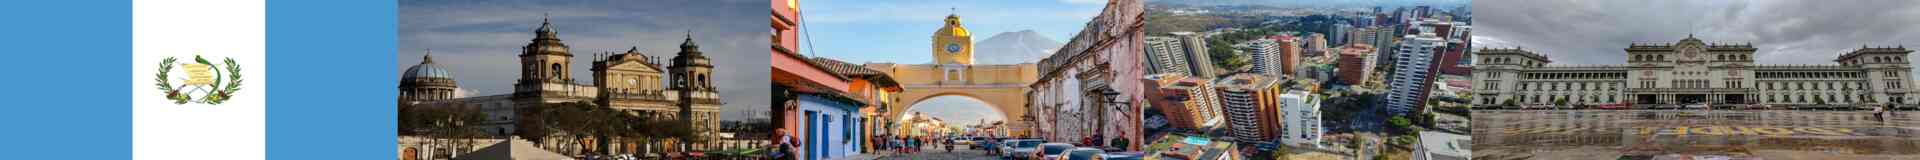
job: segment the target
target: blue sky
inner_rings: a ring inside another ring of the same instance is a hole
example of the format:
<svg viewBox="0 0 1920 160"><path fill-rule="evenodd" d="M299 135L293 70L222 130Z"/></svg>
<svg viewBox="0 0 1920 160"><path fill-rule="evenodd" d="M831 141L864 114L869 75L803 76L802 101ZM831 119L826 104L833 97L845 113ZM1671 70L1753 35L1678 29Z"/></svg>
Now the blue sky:
<svg viewBox="0 0 1920 160"><path fill-rule="evenodd" d="M519 78L517 56L520 47L528 43L543 14L549 14L560 39L569 46L575 56L572 65L574 78L578 84L592 84L590 62L595 53L621 51L637 46L643 54L671 58L689 30L703 53L714 61L714 71L723 101L722 119L738 119L750 115L764 117L763 113L770 99L767 77L770 73L768 61L766 54L769 4L762 0L684 0L606 1L573 0L563 1L509 0L401 0L399 4L398 27L397 74L418 63L430 48L436 64L451 70L462 92L471 97L511 93L514 80Z"/></svg>
<svg viewBox="0 0 1920 160"><path fill-rule="evenodd" d="M951 13L961 16L963 26L971 32L975 41L983 40L997 33L1025 30L1033 30L1048 38L1064 43L1082 28L1105 7L1106 0L909 0L887 1L859 0L801 0L800 5L803 19L802 54L818 57L827 57L853 63L886 62L909 64L931 63L930 36L944 24L944 18ZM978 119L1003 120L1001 114L986 108L984 103L972 98L948 96L931 98L913 106L909 111L918 111L959 124L974 124ZM975 53L984 56L993 53Z"/></svg>
<svg viewBox="0 0 1920 160"><path fill-rule="evenodd" d="M1082 28L1087 21L1098 14L1105 4L1106 0L899 0L885 1L863 0L801 0L800 5L804 22L802 40L803 55L834 58L853 63L888 62L911 64L931 63L930 50L930 36L944 24L943 19L952 12L962 17L962 23L973 35L974 41L983 40L997 33L1025 30L1034 30L1049 38L1063 43ZM812 47L807 47L809 37Z"/></svg>

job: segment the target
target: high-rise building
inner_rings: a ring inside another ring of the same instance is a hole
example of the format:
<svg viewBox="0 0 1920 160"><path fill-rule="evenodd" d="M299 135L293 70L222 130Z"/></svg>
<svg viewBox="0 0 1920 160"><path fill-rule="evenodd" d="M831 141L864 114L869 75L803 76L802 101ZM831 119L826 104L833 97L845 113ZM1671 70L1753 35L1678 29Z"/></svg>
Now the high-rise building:
<svg viewBox="0 0 1920 160"><path fill-rule="evenodd" d="M1352 25L1344 23L1337 23L1332 26L1327 32L1329 46L1337 46L1346 44L1349 40L1348 32L1353 29Z"/></svg>
<svg viewBox="0 0 1920 160"><path fill-rule="evenodd" d="M1302 48L1300 47L1301 43L1298 37L1295 37L1290 34L1283 34L1281 35L1269 36L1268 39L1273 39L1279 47L1280 50L1274 62L1269 62L1280 66L1274 71L1266 74L1277 76L1282 75L1291 75L1296 74L1296 68L1300 65Z"/></svg>
<svg viewBox="0 0 1920 160"><path fill-rule="evenodd" d="M1360 28L1354 28L1352 32L1347 32L1349 38L1343 45L1359 44L1363 44L1376 45L1375 40L1379 38L1373 34L1378 31L1378 27L1364 27Z"/></svg>
<svg viewBox="0 0 1920 160"><path fill-rule="evenodd" d="M1365 83L1374 67L1374 58L1373 54L1375 49L1371 45L1363 44L1352 44L1341 48L1341 53L1338 62L1338 79L1350 85L1361 85Z"/></svg>
<svg viewBox="0 0 1920 160"><path fill-rule="evenodd" d="M1152 36L1145 37L1146 50L1145 63L1149 73L1178 73L1191 75L1192 73L1188 64L1187 55L1179 38L1172 37Z"/></svg>
<svg viewBox="0 0 1920 160"><path fill-rule="evenodd" d="M1373 56L1376 64L1390 63L1391 56L1397 45L1396 40L1399 36L1393 26L1384 26L1376 28L1373 34L1373 41L1369 44L1373 45L1376 50Z"/></svg>
<svg viewBox="0 0 1920 160"><path fill-rule="evenodd" d="M1394 69L1389 77L1388 87L1390 91L1386 97L1388 108L1393 115L1406 115L1412 112L1423 110L1428 94L1432 87L1431 83L1434 79L1436 66L1435 57L1437 50L1445 45L1444 39L1430 33L1422 33L1418 35L1408 35L1404 37L1394 58Z"/></svg>
<svg viewBox="0 0 1920 160"><path fill-rule="evenodd" d="M1313 33L1309 36L1306 48L1307 48L1306 56L1311 57L1316 57L1321 56L1326 53L1329 46L1328 41L1326 35L1319 33Z"/></svg>
<svg viewBox="0 0 1920 160"><path fill-rule="evenodd" d="M1273 39L1257 38L1231 46L1250 55L1251 68L1248 72L1263 74L1271 76L1278 75L1279 71L1285 69L1280 67L1276 63L1281 56L1279 53L1280 47Z"/></svg>
<svg viewBox="0 0 1920 160"><path fill-rule="evenodd" d="M1203 34L1191 32L1172 32L1171 34L1178 36L1182 46L1182 50L1187 61L1188 69L1192 76L1210 78L1217 76L1215 71L1217 70L1209 56L1207 45Z"/></svg>
<svg viewBox="0 0 1920 160"><path fill-rule="evenodd" d="M1280 80L1274 77L1245 73L1239 73L1216 79L1212 82L1219 98L1227 124L1232 136L1244 141L1266 141L1281 135L1281 124L1278 116L1280 103L1278 97L1285 91L1279 84Z"/></svg>
<svg viewBox="0 0 1920 160"><path fill-rule="evenodd" d="M1147 76L1143 81L1147 88L1146 99L1151 102L1152 106L1162 111L1174 128L1191 129L1209 128L1222 122L1219 104L1211 85L1207 79L1202 79L1178 73L1164 73Z"/></svg>
<svg viewBox="0 0 1920 160"><path fill-rule="evenodd" d="M1279 115L1283 117L1285 125L1283 126L1285 133L1281 139L1283 143L1289 145L1319 147L1324 130L1321 121L1321 107L1322 97L1305 91L1296 90L1283 94L1279 97L1282 106L1280 107L1282 111Z"/></svg>

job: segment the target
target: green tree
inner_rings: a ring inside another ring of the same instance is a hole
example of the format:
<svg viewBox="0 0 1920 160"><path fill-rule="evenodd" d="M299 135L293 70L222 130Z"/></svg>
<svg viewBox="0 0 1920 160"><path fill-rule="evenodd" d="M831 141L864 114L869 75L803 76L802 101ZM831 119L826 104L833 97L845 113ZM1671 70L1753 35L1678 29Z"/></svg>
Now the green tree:
<svg viewBox="0 0 1920 160"><path fill-rule="evenodd" d="M1567 106L1568 104L1568 102L1566 98L1562 97L1557 97L1554 101L1555 106L1553 107L1558 107Z"/></svg>
<svg viewBox="0 0 1920 160"><path fill-rule="evenodd" d="M1404 116L1394 116L1389 118L1387 122L1391 128L1397 132L1405 133L1411 129L1412 123L1409 119Z"/></svg>
<svg viewBox="0 0 1920 160"><path fill-rule="evenodd" d="M1815 104L1820 105L1825 105L1826 103L1826 101L1821 97L1823 96L1812 96L1814 97L1813 100Z"/></svg>
<svg viewBox="0 0 1920 160"><path fill-rule="evenodd" d="M1238 53L1238 50L1231 46L1233 42L1217 38L1208 40L1208 53L1209 58L1214 60L1214 65L1219 68L1225 69L1231 71L1236 71L1250 64L1246 55Z"/></svg>
<svg viewBox="0 0 1920 160"><path fill-rule="evenodd" d="M1517 102L1516 99L1506 99L1502 104L1502 106L1509 106L1507 107L1513 106L1517 106Z"/></svg>

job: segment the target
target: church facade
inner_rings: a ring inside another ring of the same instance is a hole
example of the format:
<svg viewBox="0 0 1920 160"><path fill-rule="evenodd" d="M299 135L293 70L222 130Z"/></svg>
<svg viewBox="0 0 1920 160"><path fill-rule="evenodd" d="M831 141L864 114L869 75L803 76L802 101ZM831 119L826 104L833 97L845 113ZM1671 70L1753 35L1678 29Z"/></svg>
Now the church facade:
<svg viewBox="0 0 1920 160"><path fill-rule="evenodd" d="M1749 44L1709 44L1690 36L1674 43L1633 44L1624 49L1627 62L1623 65L1550 66L1551 61L1546 57L1520 48L1504 49L1483 49L1477 52L1479 60L1474 68L1474 104L1491 106L1556 104L1563 100L1567 104L1624 104L1647 105L1718 104L1819 105L1911 105L1917 102L1912 95L1913 80L1907 56L1914 51L1901 47L1864 47L1842 54L1833 60L1838 65L1781 65L1755 64L1753 54L1757 49Z"/></svg>
<svg viewBox="0 0 1920 160"><path fill-rule="evenodd" d="M704 137L716 137L719 126L720 97L713 82L711 61L701 52L689 33L673 58L651 57L640 53L637 46L620 53L600 53L592 55L592 84L577 84L571 68L575 55L558 37L553 25L544 18L529 43L519 48L520 76L514 84L514 92L507 94L453 98L452 93L457 88L451 73L440 67L428 57L421 64L410 67L402 77L399 102L403 105L476 108L488 116L481 128L496 136L509 136L514 134L517 108L538 107L557 103L584 102L620 110L629 114L673 120L687 120L696 132ZM618 153L657 152L675 145L656 143L638 147L634 144L610 145L608 150ZM695 149L708 147L704 142L690 142Z"/></svg>

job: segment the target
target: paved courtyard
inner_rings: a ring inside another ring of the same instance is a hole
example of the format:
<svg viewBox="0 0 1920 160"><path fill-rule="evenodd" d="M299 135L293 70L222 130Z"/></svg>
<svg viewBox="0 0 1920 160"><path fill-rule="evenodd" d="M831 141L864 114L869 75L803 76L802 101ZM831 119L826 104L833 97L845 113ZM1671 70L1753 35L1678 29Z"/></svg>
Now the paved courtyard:
<svg viewBox="0 0 1920 160"><path fill-rule="evenodd" d="M1895 112L1882 120L1869 111L1793 111L1779 110L1757 111L1651 110L1495 110L1491 111L1475 111L1472 116L1474 158L1479 159L1777 159L1920 159L1920 129L1920 111Z"/></svg>

